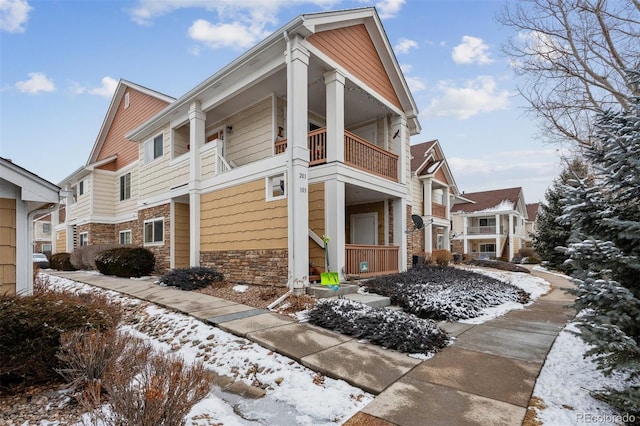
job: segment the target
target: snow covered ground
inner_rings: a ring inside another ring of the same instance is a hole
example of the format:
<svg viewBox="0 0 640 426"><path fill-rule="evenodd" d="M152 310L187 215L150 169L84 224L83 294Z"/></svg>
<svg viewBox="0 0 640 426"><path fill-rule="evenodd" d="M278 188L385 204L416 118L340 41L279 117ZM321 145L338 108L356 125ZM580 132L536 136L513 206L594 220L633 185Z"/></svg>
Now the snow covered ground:
<svg viewBox="0 0 640 426"><path fill-rule="evenodd" d="M150 341L159 349L176 353L188 360L205 360L207 367L221 375L234 376L250 385L254 379L268 385L266 395L259 399L249 399L217 389L194 407L187 417L187 425L209 425L218 422L227 425L330 425L341 424L371 401L374 396L344 382L324 377L320 381L317 374L298 363L249 341L227 333L187 316L163 309L151 304L121 295L115 292L109 292L110 296L137 311L144 320L137 324L124 326L124 330ZM592 361L583 357L588 347L575 333L576 327L570 323L558 336L541 371L533 393L544 404L536 408L538 420L547 426L576 425L585 423L620 424L624 413L618 413L606 404L590 396L588 392L608 386L618 387L624 378L617 376L605 378ZM473 271L510 283L528 292L532 301L549 291L550 283L529 274L473 268ZM499 306L485 309L480 317L463 321L470 323L481 323L502 315L512 309L524 309L522 304L511 302ZM50 282L61 288L97 291L91 287L50 275ZM255 375L248 373L255 370L256 365L261 372Z"/></svg>
<svg viewBox="0 0 640 426"><path fill-rule="evenodd" d="M215 388L208 397L195 405L187 417L187 425L209 425L222 423L226 426L241 425L335 425L345 421L371 401L374 396L342 381L321 376L291 359L268 350L250 341L225 332L188 316L164 309L149 303L108 291L110 299L119 301L129 309L135 309L139 322L122 326L122 330L144 339L160 350L182 356L187 362L199 360L209 369L220 375L235 377L249 385L258 382L266 386L266 396L256 399L250 399ZM82 291L102 291L86 285L50 275L49 282L57 288Z"/></svg>

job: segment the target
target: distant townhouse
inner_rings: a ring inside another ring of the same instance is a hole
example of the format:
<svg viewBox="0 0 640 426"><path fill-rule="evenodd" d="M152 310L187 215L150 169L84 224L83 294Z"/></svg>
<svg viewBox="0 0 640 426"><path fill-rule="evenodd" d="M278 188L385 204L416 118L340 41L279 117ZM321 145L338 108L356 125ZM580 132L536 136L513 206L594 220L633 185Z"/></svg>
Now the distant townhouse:
<svg viewBox="0 0 640 426"><path fill-rule="evenodd" d="M419 216L424 227L420 230L414 229L411 233L410 244L413 251L414 263L418 263L421 257L430 257L433 250L442 249L451 250L451 209L458 194L458 189L439 142L437 140L411 145L411 170L412 214Z"/></svg>
<svg viewBox="0 0 640 426"><path fill-rule="evenodd" d="M531 203L526 205L527 214L527 218L525 221L525 232L526 236L525 241L525 247L533 247L533 237L536 232L536 221L538 212L540 208L540 203Z"/></svg>
<svg viewBox="0 0 640 426"><path fill-rule="evenodd" d="M471 193L461 194L460 199L452 206L453 232L453 251L462 254L481 259L500 258L511 260L521 247L525 247L530 239L526 231L525 223L528 217L522 188L518 187Z"/></svg>
<svg viewBox="0 0 640 426"><path fill-rule="evenodd" d="M49 255L52 253L52 232L51 213L45 213L35 217L33 221L33 237L34 253L43 253Z"/></svg>
<svg viewBox="0 0 640 426"><path fill-rule="evenodd" d="M58 215L56 251L69 251L77 245L117 242L140 244L154 251L160 269L201 265L219 268L232 281L300 286L308 281L310 262L321 270L338 272L342 280L351 275L368 276L405 270L411 262L406 233L412 212L410 137L420 132L417 108L374 8L307 14L298 17L176 100L121 80L87 164L62 182L73 194ZM445 229L448 178L433 177L433 186L441 185L444 210L434 220L435 225Z"/></svg>

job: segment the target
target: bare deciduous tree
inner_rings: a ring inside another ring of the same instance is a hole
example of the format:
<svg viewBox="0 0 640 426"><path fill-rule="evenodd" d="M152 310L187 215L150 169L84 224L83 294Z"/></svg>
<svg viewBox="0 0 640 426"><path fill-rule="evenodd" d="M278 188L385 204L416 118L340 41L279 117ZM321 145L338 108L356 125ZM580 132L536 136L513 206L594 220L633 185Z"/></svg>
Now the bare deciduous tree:
<svg viewBox="0 0 640 426"><path fill-rule="evenodd" d="M595 113L599 109L617 108L628 109L633 95L638 95L638 87L629 85L625 79L626 71L637 68L640 64L640 0L520 0L516 2L508 2L498 18L499 22L514 29L515 33L504 47L504 52L509 56L516 74L523 77L523 84L517 89L530 105L527 110L540 122L542 135L550 142L576 142L580 145L590 145Z"/></svg>

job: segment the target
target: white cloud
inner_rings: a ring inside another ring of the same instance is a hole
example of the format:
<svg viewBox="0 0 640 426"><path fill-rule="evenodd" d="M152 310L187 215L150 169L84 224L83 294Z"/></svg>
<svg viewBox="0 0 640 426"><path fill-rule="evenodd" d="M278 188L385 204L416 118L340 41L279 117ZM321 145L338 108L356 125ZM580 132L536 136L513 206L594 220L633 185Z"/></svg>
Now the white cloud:
<svg viewBox="0 0 640 426"><path fill-rule="evenodd" d="M225 47L246 48L251 46L268 35L268 32L264 31L262 25L248 25L238 22L223 24L213 24L203 19L199 19L192 24L188 31L190 37L195 40L211 48L221 48Z"/></svg>
<svg viewBox="0 0 640 426"><path fill-rule="evenodd" d="M410 90L413 92L418 92L423 90L426 89L426 85L422 79L418 77L405 77L405 79L408 85Z"/></svg>
<svg viewBox="0 0 640 426"><path fill-rule="evenodd" d="M464 35L461 43L453 48L452 55L452 59L458 64L470 64L474 63L483 64L488 64L494 62L489 56L488 53L489 48L482 39Z"/></svg>
<svg viewBox="0 0 640 426"><path fill-rule="evenodd" d="M409 52L411 48L418 48L418 44L416 41L404 38L400 38L400 39L394 48L395 51L400 54L405 54Z"/></svg>
<svg viewBox="0 0 640 426"><path fill-rule="evenodd" d="M94 88L87 90L88 94L101 96L107 98L111 98L115 92L118 82L114 79L107 76L101 79L102 86Z"/></svg>
<svg viewBox="0 0 640 426"><path fill-rule="evenodd" d="M543 63L555 61L562 56L567 54L567 48L562 46L558 39L556 39L544 33L536 31L522 31L518 33L518 40L522 45L522 50L531 55L531 60ZM510 62L512 67L519 67L521 64L519 59Z"/></svg>
<svg viewBox="0 0 640 426"><path fill-rule="evenodd" d="M412 71L413 67L411 64L400 64L401 71L406 74L410 73Z"/></svg>
<svg viewBox="0 0 640 426"><path fill-rule="evenodd" d="M0 0L0 31L3 31L11 33L20 33L25 31L25 25L29 18L29 12L33 9L26 0Z"/></svg>
<svg viewBox="0 0 640 426"><path fill-rule="evenodd" d="M391 18L395 17L405 3L405 0L381 0L376 3L375 6L378 12L381 19Z"/></svg>
<svg viewBox="0 0 640 426"><path fill-rule="evenodd" d="M56 90L55 85L52 80L47 77L44 73L38 72L28 73L29 79L24 81L20 81L16 83L16 87L20 92L32 94L37 94L43 92L52 92Z"/></svg>
<svg viewBox="0 0 640 426"><path fill-rule="evenodd" d="M480 76L475 79L466 81L463 85L457 86L450 81L441 81L437 84L440 95L431 101L430 105L424 110L424 116L428 118L439 117L453 117L463 120L478 114L507 109L509 105L509 99L513 94L506 90L498 90L496 83L492 76Z"/></svg>

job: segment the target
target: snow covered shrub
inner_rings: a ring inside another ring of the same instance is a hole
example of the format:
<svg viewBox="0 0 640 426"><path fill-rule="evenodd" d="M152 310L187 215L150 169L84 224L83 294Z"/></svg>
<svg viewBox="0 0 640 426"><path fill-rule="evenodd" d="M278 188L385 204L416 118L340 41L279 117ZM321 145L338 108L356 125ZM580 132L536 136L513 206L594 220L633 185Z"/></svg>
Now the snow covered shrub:
<svg viewBox="0 0 640 426"><path fill-rule="evenodd" d="M492 268L507 271L513 272L517 272L530 273L529 269L517 265L513 263L500 260L491 260L479 259L475 259L468 262L469 265L484 267Z"/></svg>
<svg viewBox="0 0 640 426"><path fill-rule="evenodd" d="M68 293L45 292L36 295L23 297L7 296L0 297L0 389L6 389L11 386L26 386L36 383L59 380L55 369L60 367L60 363L56 356L61 344L60 335L66 332L76 330L110 330L116 326L121 316L120 310L105 298L89 294L79 295Z"/></svg>
<svg viewBox="0 0 640 426"><path fill-rule="evenodd" d="M640 99L636 97L628 110L602 112L596 128L594 143L583 150L583 156L593 174L592 180L577 176L563 187L562 199L563 209L562 223L571 226L572 236L563 253L570 258L567 262L575 270L572 274L577 285L575 308L583 313L577 320L583 339L593 347L587 354L594 355L599 367L606 374L618 373L624 375L626 388L621 390L609 389L600 392L600 396L623 413L640 417L640 281L638 277L640 265ZM640 85L640 69L630 73L629 85Z"/></svg>
<svg viewBox="0 0 640 426"><path fill-rule="evenodd" d="M224 279L224 275L216 270L211 268L203 267L191 267L189 268L180 268L174 269L163 275L159 281L168 286L174 286L187 291L194 290L207 287L217 282L222 282Z"/></svg>
<svg viewBox="0 0 640 426"><path fill-rule="evenodd" d="M98 271L105 275L113 275L121 277L139 277L149 275L153 270L155 266L155 257L152 252L147 249L139 247L120 247L104 251L98 255L95 260Z"/></svg>
<svg viewBox="0 0 640 426"><path fill-rule="evenodd" d="M442 250L433 250L432 255L432 259L435 264L441 266L447 266L452 259L452 255L450 251L445 249L440 249Z"/></svg>
<svg viewBox="0 0 640 426"><path fill-rule="evenodd" d="M308 317L309 323L360 339L365 339L374 344L408 353L421 353L426 354L436 352L446 346L449 340L447 335L434 321L417 318L403 312L393 311L382 308L373 308L364 304L346 299L321 299L311 310Z"/></svg>
<svg viewBox="0 0 640 426"><path fill-rule="evenodd" d="M97 270L95 260L98 255L103 252L110 249L121 247L124 247L119 244L105 244L101 245L94 245L82 246L75 248L70 257L71 264L78 270Z"/></svg>
<svg viewBox="0 0 640 426"><path fill-rule="evenodd" d="M71 271L75 270L75 269L70 260L71 253L57 253L50 256L50 264L51 268L61 271Z"/></svg>
<svg viewBox="0 0 640 426"><path fill-rule="evenodd" d="M438 321L442 320L453 321L478 317L483 309L509 302L528 303L529 295L522 290L510 284L482 275L469 271L448 267L425 266L421 268L415 268L406 272L372 279L366 282L366 287L368 291L390 297L393 304L399 305L407 312L422 318L427 318Z"/></svg>

